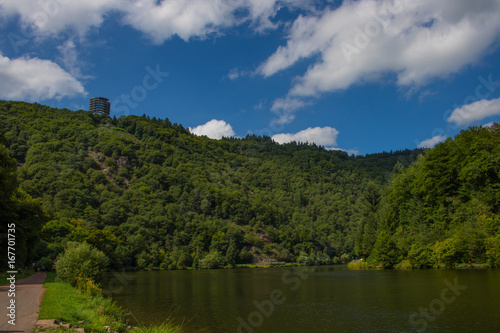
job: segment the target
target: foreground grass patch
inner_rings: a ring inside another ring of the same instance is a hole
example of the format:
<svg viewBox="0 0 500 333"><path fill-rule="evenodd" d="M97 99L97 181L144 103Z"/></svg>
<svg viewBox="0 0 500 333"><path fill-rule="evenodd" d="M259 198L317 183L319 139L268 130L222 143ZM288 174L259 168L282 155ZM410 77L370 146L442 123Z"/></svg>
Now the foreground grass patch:
<svg viewBox="0 0 500 333"><path fill-rule="evenodd" d="M168 321L164 323L159 325L143 326L137 327L132 330L133 333L182 333L181 327L175 326L169 321Z"/></svg>
<svg viewBox="0 0 500 333"><path fill-rule="evenodd" d="M125 312L117 306L111 300L106 298L101 295L90 297L78 293L76 288L67 283L54 281L54 273L49 273L47 281L44 285L46 289L41 305L41 310L39 315L39 319L58 319L62 321L74 324L84 328L88 331L95 332L106 332L105 326L109 326L115 331L122 332L126 332L126 324L124 320Z"/></svg>
<svg viewBox="0 0 500 333"><path fill-rule="evenodd" d="M173 324L170 319L166 320L163 324L150 326L142 325L127 331L128 325L125 320L126 313L110 299L106 298L102 294L91 296L77 292L77 288L73 287L68 283L59 281L56 277L55 273L48 273L44 286L46 290L41 305L41 310L38 319L57 319L61 321L73 324L84 328L86 332L107 332L105 326L109 326L113 331L120 332L143 333L182 333L181 327ZM76 332L71 328L60 328L48 330L45 332Z"/></svg>

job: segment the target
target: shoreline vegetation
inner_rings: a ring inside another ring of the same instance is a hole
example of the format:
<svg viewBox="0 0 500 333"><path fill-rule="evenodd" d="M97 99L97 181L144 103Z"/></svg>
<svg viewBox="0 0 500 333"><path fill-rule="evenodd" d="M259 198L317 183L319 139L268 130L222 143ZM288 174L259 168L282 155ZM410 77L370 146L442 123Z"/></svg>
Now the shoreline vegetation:
<svg viewBox="0 0 500 333"><path fill-rule="evenodd" d="M182 327L173 324L168 317L163 323L156 325L140 325L136 327L130 326L126 319L127 315L126 311L115 304L115 302L103 295L100 288L91 279L81 278L81 282L75 287L69 283L61 281L54 272L47 272L47 281L43 284L46 289L41 305L38 320L54 319L68 324L67 325L55 328L45 329L37 328L35 332L78 332L77 329L82 327L86 332L149 333L182 333Z"/></svg>
<svg viewBox="0 0 500 333"><path fill-rule="evenodd" d="M193 135L189 130L166 119L132 116L114 118L89 112L52 108L35 103L0 101L0 158L3 166L0 171L0 180L6 186L0 201L2 219L9 220L22 232L16 238L18 249L16 260L21 267L34 262L49 269L70 243L88 244L99 250L111 269L162 270L219 268L260 261L291 262L307 266L325 264L347 263L357 257L385 268L421 268L439 266L451 267L455 263L500 265L500 125L495 123L488 127L472 127L428 150L407 150L351 157L344 152L327 150L320 146L294 142L282 146L266 136L252 136L214 140ZM0 266L6 265L5 258L0 258Z"/></svg>
<svg viewBox="0 0 500 333"><path fill-rule="evenodd" d="M401 270L410 270L433 269L493 269L498 268L487 263L479 264L481 263L457 263L450 265L439 264L430 266L430 265L423 267L413 267L409 260L404 260L393 267L388 269ZM361 259L351 261L347 264L348 268L354 270L381 270L386 269L381 264L371 263Z"/></svg>

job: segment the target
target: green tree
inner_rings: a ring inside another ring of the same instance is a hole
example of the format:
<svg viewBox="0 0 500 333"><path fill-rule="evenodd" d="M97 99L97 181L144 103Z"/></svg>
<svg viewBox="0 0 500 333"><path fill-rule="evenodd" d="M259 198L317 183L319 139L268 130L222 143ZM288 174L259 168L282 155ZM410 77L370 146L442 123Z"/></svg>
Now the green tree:
<svg viewBox="0 0 500 333"><path fill-rule="evenodd" d="M90 279L98 283L102 281L103 275L109 263L109 260L103 252L98 250L87 243L68 242L67 246L63 254L57 259L56 267L57 275L65 281L75 286L79 276Z"/></svg>
<svg viewBox="0 0 500 333"><path fill-rule="evenodd" d="M379 231L372 253L369 258L369 261L385 268L393 268L400 260L400 253L395 241L393 239L386 231Z"/></svg>

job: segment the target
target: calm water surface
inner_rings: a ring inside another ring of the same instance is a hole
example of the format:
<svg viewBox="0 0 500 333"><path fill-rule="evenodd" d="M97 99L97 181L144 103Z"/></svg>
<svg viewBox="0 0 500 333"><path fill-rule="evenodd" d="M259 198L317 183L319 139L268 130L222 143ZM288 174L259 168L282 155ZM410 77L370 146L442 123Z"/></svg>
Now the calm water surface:
<svg viewBox="0 0 500 333"><path fill-rule="evenodd" d="M288 333L343 332L500 332L500 270L351 271L344 266L324 266L309 271L298 268L285 268L144 272L126 273L130 280L125 288L120 288L120 280L114 280L112 284L117 292L112 295L118 304L132 313L135 318L145 323L159 323L171 314L177 323L184 323L184 329L186 333L202 332L213 333L236 332L284 332Z"/></svg>

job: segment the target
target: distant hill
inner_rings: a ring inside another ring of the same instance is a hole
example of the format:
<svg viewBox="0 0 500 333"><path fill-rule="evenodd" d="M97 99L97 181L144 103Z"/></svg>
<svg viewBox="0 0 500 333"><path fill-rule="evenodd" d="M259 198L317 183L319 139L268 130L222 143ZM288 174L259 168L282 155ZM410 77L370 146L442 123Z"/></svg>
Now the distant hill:
<svg viewBox="0 0 500 333"><path fill-rule="evenodd" d="M495 170L484 173L470 187L458 186L461 191L450 193L441 178L413 177L412 172L441 151L439 146L420 157L422 150L409 150L354 157L340 151L329 151L315 145L293 143L281 145L266 137L248 136L244 139L228 138L215 140L190 134L187 129L166 119L132 116L113 118L84 111L74 111L21 102L0 101L0 130L10 154L17 162L17 171L6 167L0 178L10 172L16 172L20 194L37 199L40 213L22 260L38 260L49 265L68 241L88 242L108 254L114 267L134 267L142 269L179 269L187 267L204 268L258 261L295 261L305 264L348 262L355 254L366 257L372 254L380 229L398 246L398 262L408 257L411 246L403 242L418 242L400 233L412 224L407 219L415 218L414 209L421 207L423 216L429 212L426 205L436 200L446 201L450 194L462 200L464 192L486 190L479 184ZM479 195L473 197L488 206L486 216L498 216L498 202L486 201ZM397 191L416 193L412 188L418 185L421 194L408 203L401 202L409 198ZM498 179L488 178L492 183L488 189L497 195ZM473 130L482 133L497 133L498 128ZM434 234L423 247L442 239ZM11 214L22 226L29 222ZM425 223L432 226L440 221L427 219ZM421 233L421 229L413 229L412 237ZM400 190L398 183L411 182ZM440 205L432 205L438 212ZM424 195L428 190L435 194Z"/></svg>

